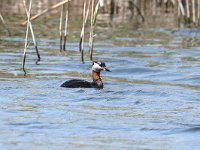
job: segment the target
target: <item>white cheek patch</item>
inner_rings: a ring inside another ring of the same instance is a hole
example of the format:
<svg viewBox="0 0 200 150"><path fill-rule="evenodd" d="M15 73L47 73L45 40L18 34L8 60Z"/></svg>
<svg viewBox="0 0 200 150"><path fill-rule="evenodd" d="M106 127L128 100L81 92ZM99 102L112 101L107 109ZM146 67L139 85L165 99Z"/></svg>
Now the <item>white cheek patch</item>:
<svg viewBox="0 0 200 150"><path fill-rule="evenodd" d="M97 71L98 72L102 70L101 68L102 67L98 65L100 64L94 63L92 69L93 71Z"/></svg>

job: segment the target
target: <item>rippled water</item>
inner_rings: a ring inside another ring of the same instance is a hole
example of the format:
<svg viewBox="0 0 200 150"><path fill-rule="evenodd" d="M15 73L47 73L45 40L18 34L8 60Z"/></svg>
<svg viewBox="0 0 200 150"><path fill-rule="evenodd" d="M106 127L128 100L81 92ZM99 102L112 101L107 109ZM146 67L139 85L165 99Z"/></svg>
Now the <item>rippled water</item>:
<svg viewBox="0 0 200 150"><path fill-rule="evenodd" d="M117 37L111 40L98 42L95 43L95 60L104 60L112 72L103 72L102 76L105 88L103 90L89 89L67 89L59 87L64 81L74 78L90 80L90 73L91 61L86 61L84 65L80 61L80 55L78 51L78 43L68 43L67 51L60 54L58 48L59 39L55 40L40 39L39 45L42 61L36 66L34 62L36 58L33 47L29 46L26 67L29 74L25 79L20 69L21 65L21 58L23 51L23 39L18 37L6 38L8 37L1 37L0 54L0 124L0 149L17 149L15 150L29 149L136 149L200 149L200 143L199 137L200 133L200 54L198 44L200 39L187 36L192 36L189 31L186 38L185 31L175 31L171 32L161 29L159 30L152 30L150 34L139 35L141 37Z"/></svg>

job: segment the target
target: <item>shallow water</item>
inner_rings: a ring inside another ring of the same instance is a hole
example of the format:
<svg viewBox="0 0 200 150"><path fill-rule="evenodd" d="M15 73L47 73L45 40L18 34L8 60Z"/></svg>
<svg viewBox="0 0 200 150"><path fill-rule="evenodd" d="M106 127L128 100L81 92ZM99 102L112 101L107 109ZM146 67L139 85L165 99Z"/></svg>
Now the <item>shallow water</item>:
<svg viewBox="0 0 200 150"><path fill-rule="evenodd" d="M29 149L128 149L200 149L200 144L199 140L200 126L200 54L198 44L199 42L197 30L194 37L193 32L185 30L172 32L164 29L154 29L143 32L140 37L117 37L112 40L96 42L94 55L96 60L102 60L106 62L107 66L113 72L103 72L102 76L104 83L104 90L88 89L67 89L59 87L64 81L74 78L78 78L90 80L90 72L91 62L87 60L84 65L80 61L80 55L78 51L78 43L68 43L67 51L60 54L58 48L59 39L40 39L39 43L39 47L42 59L39 65L35 65L36 56L33 46L29 46L26 65L28 75L24 78L20 69L23 50L23 39L18 37L6 38L8 37L1 37L0 54L0 123L0 149L17 149L15 150Z"/></svg>

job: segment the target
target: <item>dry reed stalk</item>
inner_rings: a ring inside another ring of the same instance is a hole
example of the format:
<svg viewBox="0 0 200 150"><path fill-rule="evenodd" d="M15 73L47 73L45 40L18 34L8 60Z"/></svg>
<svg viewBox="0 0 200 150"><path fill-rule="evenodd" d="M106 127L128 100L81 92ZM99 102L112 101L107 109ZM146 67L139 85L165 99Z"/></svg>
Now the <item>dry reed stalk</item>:
<svg viewBox="0 0 200 150"><path fill-rule="evenodd" d="M100 0L98 1L95 7L95 10L94 7L94 0L92 0L92 9L91 18L91 22L90 33L89 46L90 60L92 60L93 50L93 44L94 32L94 28L96 24L96 21L98 12L100 5Z"/></svg>
<svg viewBox="0 0 200 150"><path fill-rule="evenodd" d="M84 36L84 29L85 29L85 26L87 22L88 16L89 15L89 9L90 9L91 0L89 1L88 8L87 8L87 11L85 16L85 19L83 19L82 29L81 29L81 34L80 34L80 44L79 44L79 50L81 51L81 44L82 43L81 40L82 40L82 38ZM83 13L83 16L85 13ZM83 9L85 9L83 8ZM84 11L83 11L84 12Z"/></svg>
<svg viewBox="0 0 200 150"><path fill-rule="evenodd" d="M180 9L181 14L183 15L181 16L185 16L184 8L181 0L178 0L178 4Z"/></svg>
<svg viewBox="0 0 200 150"><path fill-rule="evenodd" d="M114 16L115 8L115 2L116 1L112 0L110 2L110 21L112 21Z"/></svg>
<svg viewBox="0 0 200 150"><path fill-rule="evenodd" d="M81 59L84 64L84 49L83 51L84 45L84 39L85 29L85 25L86 25L89 13L90 3L91 5L91 0L90 0L88 4L87 11L86 10L86 1L88 0L84 0L83 9L83 19L82 28L80 36L79 49L81 53Z"/></svg>
<svg viewBox="0 0 200 150"><path fill-rule="evenodd" d="M36 52L38 59L37 58L36 63L37 65L40 60L40 55L38 50L37 43L35 39L34 31L33 30L31 21L30 23L29 21L28 25L30 29L32 37L36 51ZM27 17L28 19L28 15L29 13L26 6L26 1L24 1L25 12L26 12Z"/></svg>
<svg viewBox="0 0 200 150"><path fill-rule="evenodd" d="M68 15L69 11L68 13L69 8L69 4L67 3L66 3L66 12L65 21L65 25L64 38L63 49L65 52L66 46L67 35L68 21Z"/></svg>
<svg viewBox="0 0 200 150"><path fill-rule="evenodd" d="M24 73L24 77L26 75L25 64L26 57L27 45L28 38L29 28L30 20L31 10L32 4L32 0L30 0L28 14L27 19L28 17L27 29L26 30L25 43L24 52L22 62L22 69ZM23 1L25 5L26 8L26 1L24 0Z"/></svg>
<svg viewBox="0 0 200 150"><path fill-rule="evenodd" d="M8 33L9 36L11 36L11 33L9 29L8 29L4 19L2 15L1 14L0 12L0 18L2 22L4 27Z"/></svg>
<svg viewBox="0 0 200 150"><path fill-rule="evenodd" d="M171 0L172 4L175 5L176 4L176 0Z"/></svg>
<svg viewBox="0 0 200 150"><path fill-rule="evenodd" d="M200 13L200 0L197 0L197 13L198 23L199 25Z"/></svg>
<svg viewBox="0 0 200 150"><path fill-rule="evenodd" d="M62 47L63 39L63 32L62 31L63 19L64 5L62 5L60 17L60 23L59 27L60 37L60 53L63 49L63 45Z"/></svg>
<svg viewBox="0 0 200 150"><path fill-rule="evenodd" d="M80 39L80 46L79 44L80 48L81 56L81 60L84 64L84 48L83 50L84 46L84 39L85 25L85 17L86 13L85 15L86 7L86 0L84 0L83 9L83 21L82 26L82 30L81 34L82 32Z"/></svg>
<svg viewBox="0 0 200 150"><path fill-rule="evenodd" d="M94 31L93 33L94 29L93 21L94 13L94 0L92 0L91 9L91 18L90 22L91 20L90 27L90 31L89 44L89 48L90 60L92 60L93 45L93 35Z"/></svg>
<svg viewBox="0 0 200 150"><path fill-rule="evenodd" d="M190 17L190 13L189 4L189 0L186 0L186 15L188 20Z"/></svg>
<svg viewBox="0 0 200 150"><path fill-rule="evenodd" d="M61 2L54 5L47 9L46 9L40 13L35 15L34 16L30 18L30 22L31 21L43 15L49 11L50 11L57 8L70 1L72 0L65 0ZM28 21L27 20L23 22L22 25L26 25Z"/></svg>
<svg viewBox="0 0 200 150"><path fill-rule="evenodd" d="M192 0L192 17L193 15L192 20L194 24L196 21L195 6L195 0Z"/></svg>
<svg viewBox="0 0 200 150"><path fill-rule="evenodd" d="M177 6L176 4L177 8L177 15L178 21L178 25L180 25L181 16L179 15L181 14L180 11L179 2L177 0Z"/></svg>
<svg viewBox="0 0 200 150"><path fill-rule="evenodd" d="M152 9L153 8L152 10L154 11L152 13L154 17L156 14L156 0L153 0L153 4L151 5L153 5Z"/></svg>

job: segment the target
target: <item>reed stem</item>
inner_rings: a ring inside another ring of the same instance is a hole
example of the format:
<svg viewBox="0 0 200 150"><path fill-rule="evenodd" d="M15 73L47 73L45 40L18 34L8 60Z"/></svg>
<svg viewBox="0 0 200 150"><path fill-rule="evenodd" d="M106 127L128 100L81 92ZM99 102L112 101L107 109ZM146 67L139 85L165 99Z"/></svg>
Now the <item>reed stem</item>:
<svg viewBox="0 0 200 150"><path fill-rule="evenodd" d="M197 14L198 22L197 22L199 26L200 13L200 0L197 0Z"/></svg>
<svg viewBox="0 0 200 150"><path fill-rule="evenodd" d="M93 19L94 15L94 0L92 0L91 9L91 16L90 31L89 46L89 48L90 60L92 60L93 55L92 57L93 49L93 37L94 31L93 33L94 29Z"/></svg>
<svg viewBox="0 0 200 150"><path fill-rule="evenodd" d="M66 4L66 12L65 21L65 25L64 38L63 49L65 52L66 48L67 35L68 21L68 15L69 11L68 13L69 8L69 4L67 2Z"/></svg>
<svg viewBox="0 0 200 150"><path fill-rule="evenodd" d="M84 55L83 57L84 53L83 51L84 45L84 39L85 29L85 25L86 25L89 13L90 3L91 5L91 0L89 0L87 10L86 12L86 1L88 0L84 0L83 9L83 19L82 28L80 36L79 49L79 50L81 53L81 59L84 64Z"/></svg>
<svg viewBox="0 0 200 150"><path fill-rule="evenodd" d="M86 9L86 0L84 0L83 11L83 18L82 29L82 33L80 43L80 48L81 56L81 60L84 64L84 37L85 27L85 23L86 11L85 13Z"/></svg>
<svg viewBox="0 0 200 150"><path fill-rule="evenodd" d="M30 29L31 33L35 48L38 59L37 58L36 63L37 65L40 60L40 56L39 51L37 46L37 42L36 42L34 33L31 21L29 21L28 25ZM24 1L24 5L27 17L28 17L29 13L26 7L26 1Z"/></svg>
<svg viewBox="0 0 200 150"><path fill-rule="evenodd" d="M31 14L32 0L30 0L28 14L27 16L28 20L26 32L25 40L25 44L23 57L22 62L22 71L24 72L24 76L26 76L25 63L26 58L27 44L29 31L30 17ZM23 0L23 1L26 8L26 2L27 1Z"/></svg>
<svg viewBox="0 0 200 150"><path fill-rule="evenodd" d="M62 7L60 17L60 23L59 27L60 37L60 53L63 49L63 32L62 31L63 19L64 5L62 5Z"/></svg>
<svg viewBox="0 0 200 150"><path fill-rule="evenodd" d="M186 15L188 20L190 17L190 13L189 4L189 0L186 0Z"/></svg>
<svg viewBox="0 0 200 150"><path fill-rule="evenodd" d="M181 0L178 0L178 2L181 14L183 15L181 16L185 16L184 8Z"/></svg>
<svg viewBox="0 0 200 150"><path fill-rule="evenodd" d="M195 0L192 0L192 17L193 15L192 20L194 24L196 21L196 16L195 11L196 13L195 8Z"/></svg>

